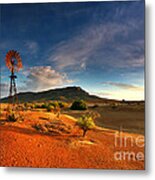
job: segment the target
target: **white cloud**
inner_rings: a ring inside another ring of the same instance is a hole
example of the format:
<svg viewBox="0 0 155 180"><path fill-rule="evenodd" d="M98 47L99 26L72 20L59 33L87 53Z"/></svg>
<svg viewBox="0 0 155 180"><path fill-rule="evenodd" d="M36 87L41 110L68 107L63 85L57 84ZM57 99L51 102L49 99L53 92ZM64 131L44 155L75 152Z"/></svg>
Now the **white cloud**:
<svg viewBox="0 0 155 180"><path fill-rule="evenodd" d="M138 90L140 91L136 90L136 91L134 90L130 90L121 89L117 90L105 90L107 91L103 90L102 92L98 92L94 93L94 94L99 96L103 98L115 99L120 100L124 99L127 100L144 100L144 91Z"/></svg>
<svg viewBox="0 0 155 180"><path fill-rule="evenodd" d="M60 73L53 69L52 68L51 66L36 66L28 69L25 74L27 77L27 79L25 83L25 87L22 89L28 91L39 91L46 90L69 84L73 83L73 81L69 79L65 73Z"/></svg>
<svg viewBox="0 0 155 180"><path fill-rule="evenodd" d="M90 58L96 51L100 46L104 47L108 42L112 42L114 38L118 33L122 33L122 35L126 36L130 28L123 25L119 26L121 25L114 23L106 23L108 24L92 25L82 30L79 34L72 38L67 41L64 41L59 44L54 48L53 48L48 52L49 56L47 57L48 61L54 63L57 69L63 69L67 68L75 70L84 69L86 68L88 61Z"/></svg>
<svg viewBox="0 0 155 180"><path fill-rule="evenodd" d="M102 83L105 87L104 86L104 90L100 90L100 91L95 93L95 92L93 93L101 97L106 98L112 99L116 99L123 100L121 99L132 100L144 100L144 86L135 85L131 84L129 84L118 82L106 81L108 82L102 82Z"/></svg>
<svg viewBox="0 0 155 180"><path fill-rule="evenodd" d="M116 51L116 56L114 57L118 60L114 62L113 57L109 58L109 63L113 63L116 67L124 68L122 67L143 67L144 65L144 40L136 40L131 42L125 43L119 43L113 44L112 48Z"/></svg>
<svg viewBox="0 0 155 180"><path fill-rule="evenodd" d="M109 82L102 82L102 84L116 87L120 89L129 90L140 91L144 91L144 88L143 87L130 84L123 83L117 82L113 82L107 81Z"/></svg>

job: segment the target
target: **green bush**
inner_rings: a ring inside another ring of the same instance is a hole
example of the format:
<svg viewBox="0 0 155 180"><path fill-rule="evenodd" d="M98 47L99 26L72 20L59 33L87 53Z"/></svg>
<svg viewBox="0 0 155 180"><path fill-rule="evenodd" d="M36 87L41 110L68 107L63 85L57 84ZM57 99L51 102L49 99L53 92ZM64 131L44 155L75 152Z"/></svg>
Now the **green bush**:
<svg viewBox="0 0 155 180"><path fill-rule="evenodd" d="M87 107L86 103L82 100L76 100L78 101L74 101L71 106L70 109L73 110L86 110L87 108Z"/></svg>
<svg viewBox="0 0 155 180"><path fill-rule="evenodd" d="M39 104L36 103L34 106L34 108L38 108L45 109L48 111L50 111L50 109L53 110L51 109L64 108L68 106L68 104L64 102L51 101L53 102L48 102L41 104L37 103Z"/></svg>
<svg viewBox="0 0 155 180"><path fill-rule="evenodd" d="M52 105L48 105L46 108L47 112L51 112L54 108Z"/></svg>
<svg viewBox="0 0 155 180"><path fill-rule="evenodd" d="M49 105L53 106L55 108L59 107L59 103L56 101L52 102L50 102Z"/></svg>
<svg viewBox="0 0 155 180"><path fill-rule="evenodd" d="M47 103L43 104L39 107L45 109L49 106L46 104Z"/></svg>
<svg viewBox="0 0 155 180"><path fill-rule="evenodd" d="M95 125L93 118L89 115L85 115L81 117L77 120L76 125L80 127L83 131L83 138L85 136L87 131L92 129L96 126Z"/></svg>
<svg viewBox="0 0 155 180"><path fill-rule="evenodd" d="M68 107L68 103L64 102L60 102L58 103L60 108L64 108Z"/></svg>
<svg viewBox="0 0 155 180"><path fill-rule="evenodd" d="M34 108L40 108L40 105L38 104L34 104Z"/></svg>

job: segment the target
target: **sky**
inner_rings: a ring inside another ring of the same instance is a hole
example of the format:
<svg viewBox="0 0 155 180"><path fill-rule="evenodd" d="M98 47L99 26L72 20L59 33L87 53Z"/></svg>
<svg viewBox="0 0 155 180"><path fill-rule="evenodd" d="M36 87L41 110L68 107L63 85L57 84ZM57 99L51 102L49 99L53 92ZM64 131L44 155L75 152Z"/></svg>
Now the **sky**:
<svg viewBox="0 0 155 180"><path fill-rule="evenodd" d="M144 0L137 1L84 2L78 3L53 3L31 4L6 4L0 5L0 52L1 74L1 97L8 96L9 90L9 71L5 65L5 57L7 52L12 49L17 50L20 54L23 64L23 69L16 73L17 77L17 84L18 92L23 92L30 91L37 92L45 90L65 87L70 86L79 86L91 94L110 99L140 100L144 100L144 21Z"/></svg>

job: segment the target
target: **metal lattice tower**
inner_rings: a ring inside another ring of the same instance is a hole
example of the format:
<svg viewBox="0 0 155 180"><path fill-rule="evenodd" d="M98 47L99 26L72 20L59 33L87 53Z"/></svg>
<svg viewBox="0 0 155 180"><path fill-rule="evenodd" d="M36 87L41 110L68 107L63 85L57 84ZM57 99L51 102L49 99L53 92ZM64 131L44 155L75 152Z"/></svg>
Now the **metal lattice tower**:
<svg viewBox="0 0 155 180"><path fill-rule="evenodd" d="M10 50L6 55L6 60L5 58L6 64L6 65L10 71L11 72L10 79L9 97L10 103L14 105L15 104L16 104L18 99L17 98L17 91L15 78L16 80L17 76L15 74L15 72L18 72L22 67L22 61L20 56L18 52L14 50Z"/></svg>
<svg viewBox="0 0 155 180"><path fill-rule="evenodd" d="M10 79L10 84L9 95L9 99L12 99L12 102L11 103L13 104L17 102L17 91L16 84L15 80L17 77L12 70L10 77L9 75Z"/></svg>

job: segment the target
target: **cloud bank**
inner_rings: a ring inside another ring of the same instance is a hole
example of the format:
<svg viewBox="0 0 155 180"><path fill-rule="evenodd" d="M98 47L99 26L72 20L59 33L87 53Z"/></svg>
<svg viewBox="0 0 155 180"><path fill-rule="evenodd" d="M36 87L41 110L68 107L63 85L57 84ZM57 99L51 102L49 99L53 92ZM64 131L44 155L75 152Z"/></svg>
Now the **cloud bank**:
<svg viewBox="0 0 155 180"><path fill-rule="evenodd" d="M73 80L68 79L67 75L64 73L60 73L53 69L52 68L51 66L36 66L29 68L24 74L26 75L26 79L24 87L25 85L26 87L22 89L25 89L33 91L39 91L46 90L69 84L73 83Z"/></svg>
<svg viewBox="0 0 155 180"><path fill-rule="evenodd" d="M137 86L131 84L127 84L118 82L104 82L101 84L113 86L118 88L128 90L132 90L143 91L144 90L143 87Z"/></svg>
<svg viewBox="0 0 155 180"><path fill-rule="evenodd" d="M137 28L142 25L136 24L138 22L133 22L132 27L127 24L116 23L112 22L114 23L97 24L86 27L78 34L77 34L69 40L63 41L58 44L53 48L49 50L47 60L55 65L56 69L63 70L74 70L72 71L86 69L87 65L93 64L95 59L95 63L103 66L108 65L114 67L112 68L143 67L144 65L144 41L139 39L131 40L129 38L134 32L138 32Z"/></svg>

